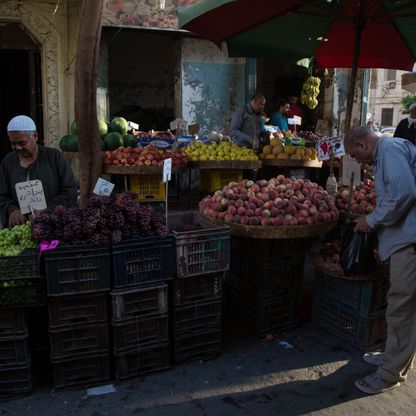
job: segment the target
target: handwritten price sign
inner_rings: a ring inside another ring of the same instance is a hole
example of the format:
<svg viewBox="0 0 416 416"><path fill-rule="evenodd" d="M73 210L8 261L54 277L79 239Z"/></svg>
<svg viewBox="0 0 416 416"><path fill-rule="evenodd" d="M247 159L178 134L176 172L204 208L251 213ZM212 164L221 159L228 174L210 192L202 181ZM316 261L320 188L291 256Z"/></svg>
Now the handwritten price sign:
<svg viewBox="0 0 416 416"><path fill-rule="evenodd" d="M17 183L15 186L17 197L22 214L26 214L45 209L47 208L46 200L43 188L42 182L39 180L33 180Z"/></svg>

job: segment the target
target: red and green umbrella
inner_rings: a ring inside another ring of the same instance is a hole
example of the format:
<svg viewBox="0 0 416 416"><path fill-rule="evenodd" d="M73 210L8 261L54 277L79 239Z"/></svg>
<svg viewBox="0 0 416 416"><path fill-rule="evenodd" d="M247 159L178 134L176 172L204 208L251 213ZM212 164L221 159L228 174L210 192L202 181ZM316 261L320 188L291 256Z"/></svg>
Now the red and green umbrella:
<svg viewBox="0 0 416 416"><path fill-rule="evenodd" d="M305 58L313 57L316 66L324 68L352 68L347 108L347 129L351 115L357 68L389 68L411 70L416 60L416 0L202 0L195 5L178 11L180 27L195 33L220 45L226 41L230 56L239 56L259 58L272 58L295 62Z"/></svg>

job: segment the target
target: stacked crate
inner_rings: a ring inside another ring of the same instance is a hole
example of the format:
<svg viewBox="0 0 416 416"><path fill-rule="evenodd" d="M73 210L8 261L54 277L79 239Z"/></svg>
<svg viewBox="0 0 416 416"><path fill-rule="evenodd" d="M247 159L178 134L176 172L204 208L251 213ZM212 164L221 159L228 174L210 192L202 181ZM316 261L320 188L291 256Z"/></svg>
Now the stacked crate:
<svg viewBox="0 0 416 416"><path fill-rule="evenodd" d="M287 239L283 240L254 239L232 236L231 241L231 261L229 277L227 281L227 299L231 312L255 332L259 336L292 328L298 324L299 314L299 302L301 293L304 268L305 252L304 243L300 240Z"/></svg>
<svg viewBox="0 0 416 416"><path fill-rule="evenodd" d="M387 294L389 286L389 279L388 266L381 266L377 272L373 274L374 279L364 280L356 276L346 277L335 276L326 271L316 270L313 312L313 319L316 324L342 339L362 350L369 350L382 344L387 336L387 328L385 316L387 301Z"/></svg>
<svg viewBox="0 0 416 416"><path fill-rule="evenodd" d="M123 379L165 369L170 367L170 351L168 325L168 288L167 281L172 279L172 254L173 242L172 238L149 237L124 241L112 247L112 264L114 276L113 289L111 293L112 315L113 351L115 366L115 375L117 379Z"/></svg>
<svg viewBox="0 0 416 416"><path fill-rule="evenodd" d="M34 250L28 250L19 256L0 257L0 398L13 397L17 395L23 395L30 394L32 387L32 378L30 352L28 341L28 329L25 317L25 307L41 305L44 301L43 280L40 275L39 270L37 254Z"/></svg>
<svg viewBox="0 0 416 416"><path fill-rule="evenodd" d="M49 335L55 388L63 388L75 386L87 386L100 383L110 378L109 335L108 317L107 313L108 293L110 286L110 260L109 247L86 246L62 246L45 254L45 273L47 281L49 324Z"/></svg>
<svg viewBox="0 0 416 416"><path fill-rule="evenodd" d="M222 282L225 274L229 267L229 228L225 226L216 226L202 218L199 213L192 212L177 214L171 214L168 219L169 226L174 230L176 267L172 293L173 319L172 326L173 348L174 359L177 363L194 360L207 360L220 355L222 344Z"/></svg>

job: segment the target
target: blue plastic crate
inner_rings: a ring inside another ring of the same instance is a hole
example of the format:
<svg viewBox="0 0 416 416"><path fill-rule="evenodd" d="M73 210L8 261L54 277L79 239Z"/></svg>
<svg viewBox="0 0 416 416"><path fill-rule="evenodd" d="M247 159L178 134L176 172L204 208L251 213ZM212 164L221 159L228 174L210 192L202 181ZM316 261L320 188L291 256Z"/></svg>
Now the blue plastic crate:
<svg viewBox="0 0 416 416"><path fill-rule="evenodd" d="M127 240L119 243L112 246L112 257L114 280L113 284L114 288L122 288L131 286L146 285L165 281L173 278L173 241L172 237L163 238L159 237L149 237Z"/></svg>

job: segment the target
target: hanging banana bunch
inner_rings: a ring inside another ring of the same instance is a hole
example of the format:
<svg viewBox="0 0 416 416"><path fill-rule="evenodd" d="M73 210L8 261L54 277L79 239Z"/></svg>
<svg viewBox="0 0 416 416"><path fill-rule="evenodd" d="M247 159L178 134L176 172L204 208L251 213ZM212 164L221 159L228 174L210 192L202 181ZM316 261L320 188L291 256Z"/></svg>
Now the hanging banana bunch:
<svg viewBox="0 0 416 416"><path fill-rule="evenodd" d="M321 80L317 77L310 76L303 85L301 96L301 103L305 105L311 109L315 109L318 104L317 96L319 95L319 88Z"/></svg>

